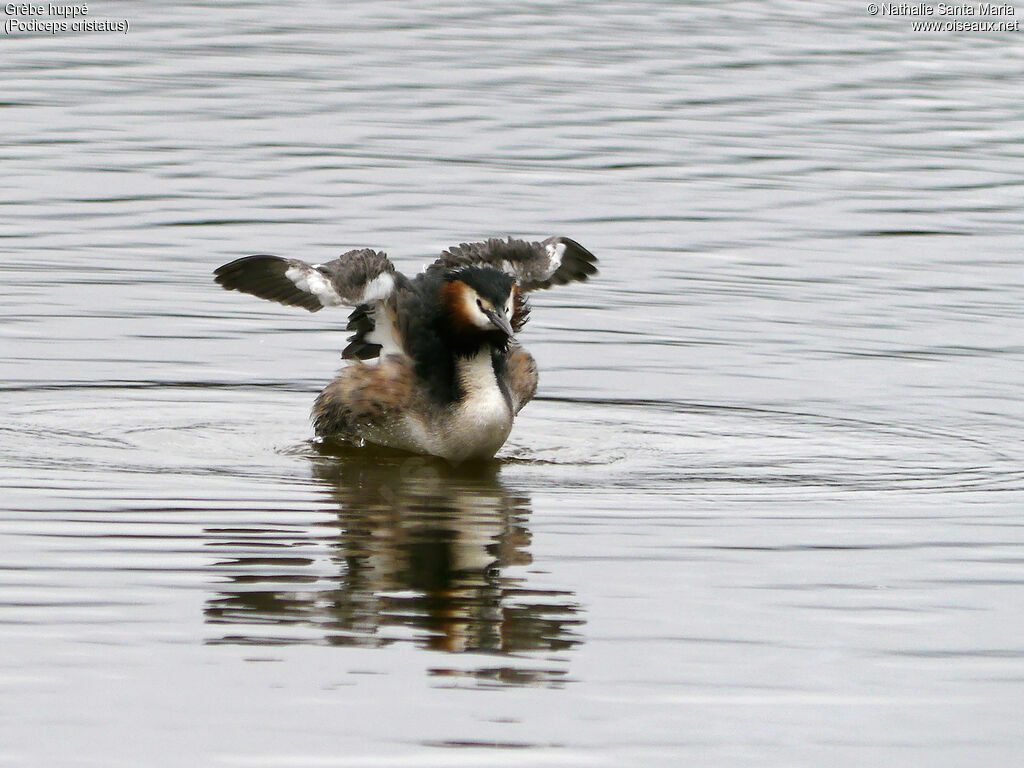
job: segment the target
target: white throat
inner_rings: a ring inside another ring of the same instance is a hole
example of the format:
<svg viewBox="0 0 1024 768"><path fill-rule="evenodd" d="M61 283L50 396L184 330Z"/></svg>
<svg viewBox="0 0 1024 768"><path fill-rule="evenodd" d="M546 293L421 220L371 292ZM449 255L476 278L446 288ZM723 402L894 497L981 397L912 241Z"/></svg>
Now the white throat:
<svg viewBox="0 0 1024 768"><path fill-rule="evenodd" d="M485 345L473 357L456 359L456 375L462 390L467 398L474 396L484 395L492 390L500 392L494 370L490 348Z"/></svg>

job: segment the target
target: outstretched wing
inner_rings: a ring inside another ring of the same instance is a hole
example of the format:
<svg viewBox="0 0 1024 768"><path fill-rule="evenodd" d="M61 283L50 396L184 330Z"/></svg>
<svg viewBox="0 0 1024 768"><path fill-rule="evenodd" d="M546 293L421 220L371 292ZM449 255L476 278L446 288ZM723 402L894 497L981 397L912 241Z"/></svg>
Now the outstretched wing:
<svg viewBox="0 0 1024 768"><path fill-rule="evenodd" d="M268 255L254 255L241 258L217 268L214 272L216 282L229 290L236 290L287 305L302 307L314 313L324 307L341 305L356 306L384 301L393 293L397 284L405 280L385 254L369 249L360 249L347 252L335 260L320 265L311 265L300 260Z"/></svg>
<svg viewBox="0 0 1024 768"><path fill-rule="evenodd" d="M474 265L485 265L494 267L516 278L522 291L531 291L587 279L597 273L596 257L577 242L567 237L552 237L540 242L528 242L511 238L507 240L493 239L479 243L465 243L448 248L431 267L447 270Z"/></svg>

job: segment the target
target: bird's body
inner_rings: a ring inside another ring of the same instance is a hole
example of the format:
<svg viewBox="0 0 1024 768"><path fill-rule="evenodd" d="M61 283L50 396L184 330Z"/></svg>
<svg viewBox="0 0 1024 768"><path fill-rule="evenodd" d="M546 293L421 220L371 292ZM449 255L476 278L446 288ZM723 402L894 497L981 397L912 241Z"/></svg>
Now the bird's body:
<svg viewBox="0 0 1024 768"><path fill-rule="evenodd" d="M513 340L530 313L524 297L529 291L587 278L597 272L593 255L570 239L558 237L535 243L509 239L454 246L412 280L400 274L385 254L367 249L351 251L321 266L275 256L247 256L214 270L218 284L314 312L325 306L344 305L354 307L346 327L354 332L342 356L351 360L319 395L313 409L314 427L318 437L361 445L365 443L440 456L454 462L493 457L508 438L515 415L535 395L538 373L532 357Z"/></svg>

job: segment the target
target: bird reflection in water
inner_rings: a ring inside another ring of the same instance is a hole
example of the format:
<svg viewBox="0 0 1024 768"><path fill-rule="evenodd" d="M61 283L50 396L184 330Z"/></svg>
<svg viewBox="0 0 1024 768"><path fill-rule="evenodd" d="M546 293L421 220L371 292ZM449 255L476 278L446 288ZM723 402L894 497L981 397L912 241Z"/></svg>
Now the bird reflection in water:
<svg viewBox="0 0 1024 768"><path fill-rule="evenodd" d="M574 629L583 622L572 592L529 587L527 572L508 576L507 569L530 564L529 497L509 492L499 479L499 464L454 467L435 458L366 450L323 449L312 459L313 473L336 502L338 519L317 526L219 529L207 532L227 556L215 568L226 580L206 606L207 623L232 629L210 642L266 645L310 642L375 648L406 640L437 651L489 654L503 659L482 668L432 668L435 675L471 676L485 683L557 683L565 679L567 659L556 654L582 642Z"/></svg>

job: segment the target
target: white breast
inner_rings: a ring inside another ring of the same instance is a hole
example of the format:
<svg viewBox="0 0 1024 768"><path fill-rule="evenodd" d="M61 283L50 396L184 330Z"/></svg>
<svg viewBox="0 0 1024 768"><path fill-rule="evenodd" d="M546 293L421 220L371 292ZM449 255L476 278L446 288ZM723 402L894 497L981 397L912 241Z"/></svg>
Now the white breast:
<svg viewBox="0 0 1024 768"><path fill-rule="evenodd" d="M498 385L489 349L485 348L472 358L458 362L456 372L464 397L449 418L444 438L444 454L453 461L461 461L470 458L491 458L503 444L511 431L512 414L509 404Z"/></svg>

